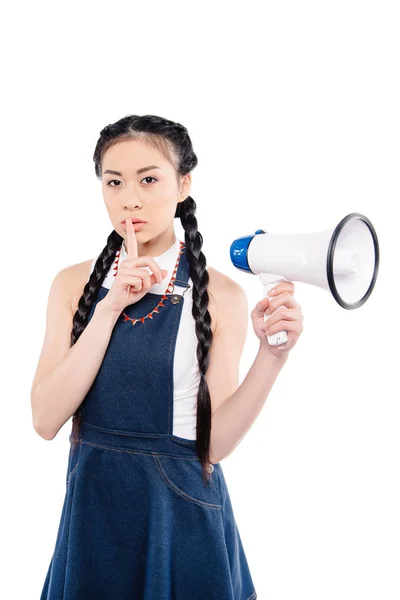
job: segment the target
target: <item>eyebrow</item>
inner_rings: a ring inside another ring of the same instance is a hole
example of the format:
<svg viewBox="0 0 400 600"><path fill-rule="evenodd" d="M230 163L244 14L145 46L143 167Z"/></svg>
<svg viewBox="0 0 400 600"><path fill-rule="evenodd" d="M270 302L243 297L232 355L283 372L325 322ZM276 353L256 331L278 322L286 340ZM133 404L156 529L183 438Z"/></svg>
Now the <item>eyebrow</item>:
<svg viewBox="0 0 400 600"><path fill-rule="evenodd" d="M149 170L156 169L160 169L162 168L156 165L148 165L150 166L143 167L137 170L136 173L139 174L140 174ZM103 172L103 175L107 173L113 174L117 175L122 176L122 173L115 170L108 169Z"/></svg>

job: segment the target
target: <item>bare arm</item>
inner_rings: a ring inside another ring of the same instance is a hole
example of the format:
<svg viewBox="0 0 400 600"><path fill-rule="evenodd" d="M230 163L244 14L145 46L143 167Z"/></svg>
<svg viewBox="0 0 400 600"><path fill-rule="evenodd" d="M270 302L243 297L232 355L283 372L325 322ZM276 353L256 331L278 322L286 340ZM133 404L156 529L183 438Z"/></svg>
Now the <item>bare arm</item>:
<svg viewBox="0 0 400 600"><path fill-rule="evenodd" d="M254 362L242 383L238 388L226 401L221 404L212 416L212 429L210 443L210 452L217 462L229 456L243 438L259 415L276 379L287 359L287 355L281 358L276 357L264 350L261 344Z"/></svg>
<svg viewBox="0 0 400 600"><path fill-rule="evenodd" d="M54 280L50 294L47 315L46 335L31 393L31 401L33 424L38 434L45 439L51 440L74 413L81 403L89 390L98 372L105 354L115 324L119 315L105 309L102 301L98 302L90 321L74 345L70 347L70 336L72 328L72 314L69 302L71 294L66 287L71 284L71 277L65 269Z"/></svg>
<svg viewBox="0 0 400 600"><path fill-rule="evenodd" d="M239 368L241 356L246 340L248 325L248 302L246 293L238 283L219 273L214 283L216 294L217 325L210 351L210 364L206 374L206 378L211 398L212 412L212 420L210 444L210 462L217 463L224 459L237 447L259 415L277 377L288 357L286 354L279 358L268 352L261 343L257 355L243 382L239 386Z"/></svg>

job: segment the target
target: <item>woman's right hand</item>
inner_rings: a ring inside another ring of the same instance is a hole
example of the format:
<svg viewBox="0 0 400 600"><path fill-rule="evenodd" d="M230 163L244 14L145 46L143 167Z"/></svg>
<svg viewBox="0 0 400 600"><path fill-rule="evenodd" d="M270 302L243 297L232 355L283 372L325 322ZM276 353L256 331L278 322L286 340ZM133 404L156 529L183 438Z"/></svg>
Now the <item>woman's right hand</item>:
<svg viewBox="0 0 400 600"><path fill-rule="evenodd" d="M133 304L139 301L156 282L161 283L168 273L166 270L162 270L154 259L150 256L138 256L137 241L133 225L131 219L127 219L127 258L120 263L119 268L112 285L104 298L101 302L111 310L119 315L126 306ZM150 275L147 269L141 267L149 267L154 272Z"/></svg>

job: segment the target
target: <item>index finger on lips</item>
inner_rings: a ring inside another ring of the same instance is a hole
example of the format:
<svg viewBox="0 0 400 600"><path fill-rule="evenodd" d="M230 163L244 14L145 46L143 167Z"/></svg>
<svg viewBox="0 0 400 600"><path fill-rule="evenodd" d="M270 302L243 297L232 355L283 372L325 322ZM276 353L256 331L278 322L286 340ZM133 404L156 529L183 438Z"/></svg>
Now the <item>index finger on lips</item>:
<svg viewBox="0 0 400 600"><path fill-rule="evenodd" d="M136 234L134 230L134 227L130 219L126 219L127 231L127 258L138 258L138 248ZM158 264L154 259L150 258L151 267L156 281L160 283L162 282L162 270ZM137 266L143 266L147 269L151 268L148 266L149 258L144 256L142 259L142 265L138 264Z"/></svg>
<svg viewBox="0 0 400 600"><path fill-rule="evenodd" d="M136 236L132 222L130 218L126 219L127 241L127 254L128 258L138 258L138 248Z"/></svg>

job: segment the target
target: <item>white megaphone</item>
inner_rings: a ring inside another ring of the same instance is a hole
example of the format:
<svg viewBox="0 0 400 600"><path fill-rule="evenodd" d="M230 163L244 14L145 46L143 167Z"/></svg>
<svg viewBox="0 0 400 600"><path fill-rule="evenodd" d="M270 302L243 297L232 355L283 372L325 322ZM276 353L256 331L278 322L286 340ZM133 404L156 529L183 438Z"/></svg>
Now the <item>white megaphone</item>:
<svg viewBox="0 0 400 600"><path fill-rule="evenodd" d="M336 301L345 309L355 309L363 305L371 294L377 278L379 263L379 249L376 231L368 218L359 213L351 213L342 219L335 228L320 232L300 234L269 234L263 230L258 230L253 234L236 239L231 245L230 254L233 265L244 272L260 275L263 286L264 296L268 295L269 290L281 281L299 281L315 285L330 291ZM287 331L282 331L267 337L269 344L278 346L287 342ZM264 321L269 319L264 314Z"/></svg>

